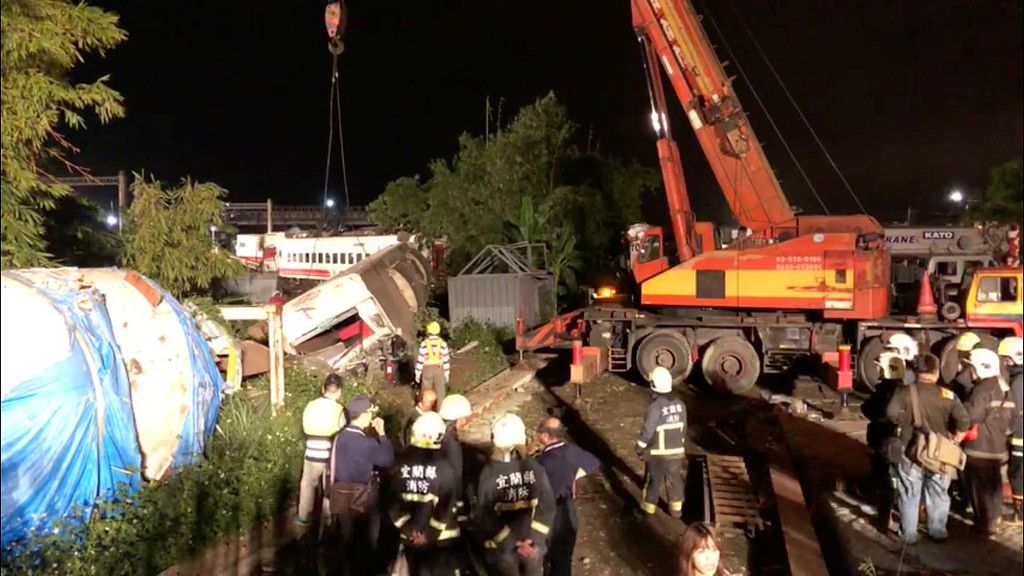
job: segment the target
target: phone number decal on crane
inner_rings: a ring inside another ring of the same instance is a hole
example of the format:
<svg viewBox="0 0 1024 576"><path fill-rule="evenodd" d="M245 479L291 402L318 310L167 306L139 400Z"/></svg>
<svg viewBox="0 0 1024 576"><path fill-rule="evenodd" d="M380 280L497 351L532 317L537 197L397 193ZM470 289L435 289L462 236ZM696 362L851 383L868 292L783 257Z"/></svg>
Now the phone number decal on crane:
<svg viewBox="0 0 1024 576"><path fill-rule="evenodd" d="M823 260L821 256L777 256L775 259L775 269L782 271L812 271L821 269Z"/></svg>

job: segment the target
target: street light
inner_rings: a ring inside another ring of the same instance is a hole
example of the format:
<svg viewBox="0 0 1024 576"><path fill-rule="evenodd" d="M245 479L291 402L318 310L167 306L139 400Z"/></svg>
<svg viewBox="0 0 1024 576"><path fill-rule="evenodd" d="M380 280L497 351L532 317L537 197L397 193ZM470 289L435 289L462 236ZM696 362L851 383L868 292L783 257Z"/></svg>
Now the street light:
<svg viewBox="0 0 1024 576"><path fill-rule="evenodd" d="M960 204L964 202L965 196L961 190L958 189L954 189L949 193L948 198L949 200L956 204Z"/></svg>
<svg viewBox="0 0 1024 576"><path fill-rule="evenodd" d="M325 200L325 206L330 209L334 207L335 205L335 201L333 198L329 197Z"/></svg>
<svg viewBox="0 0 1024 576"><path fill-rule="evenodd" d="M111 213L106 215L105 220L106 225L111 228L117 226L118 222L118 217L114 214Z"/></svg>

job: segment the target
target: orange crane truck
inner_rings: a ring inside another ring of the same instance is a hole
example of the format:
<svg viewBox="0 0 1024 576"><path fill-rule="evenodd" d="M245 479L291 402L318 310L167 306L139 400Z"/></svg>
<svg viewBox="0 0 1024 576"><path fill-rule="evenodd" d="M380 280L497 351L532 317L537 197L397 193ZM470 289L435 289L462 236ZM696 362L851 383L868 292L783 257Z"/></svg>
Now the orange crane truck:
<svg viewBox="0 0 1024 576"><path fill-rule="evenodd" d="M635 368L643 375L662 365L682 380L699 364L705 380L719 390L740 394L752 389L762 372L785 370L805 357L834 361L841 343L852 346L858 379L871 388L878 380L877 359L882 350L881 335L899 330L913 335L925 350L956 357L950 343L965 330L977 330L989 339L1021 333L1021 268L978 269L965 298L964 317L954 322L938 320L932 313L910 318L889 315L890 261L883 228L871 215L797 215L787 199L689 0L631 0L633 26L644 51L658 153L679 261L671 262L665 251L664 231L659 227L631 228L631 269L639 287L638 307L595 306L565 314L530 332L518 331L518 350L533 350L576 339L601 352L602 366L617 373ZM678 147L672 136L661 73L668 78L738 225L748 234L724 248L716 244L713 224L695 220L688 196Z"/></svg>

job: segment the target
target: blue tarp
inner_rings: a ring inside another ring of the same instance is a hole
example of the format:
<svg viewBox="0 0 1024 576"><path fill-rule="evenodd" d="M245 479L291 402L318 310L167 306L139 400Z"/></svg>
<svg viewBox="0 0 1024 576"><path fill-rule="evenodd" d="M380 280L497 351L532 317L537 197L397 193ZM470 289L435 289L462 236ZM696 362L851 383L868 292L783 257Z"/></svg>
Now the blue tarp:
<svg viewBox="0 0 1024 576"><path fill-rule="evenodd" d="M205 449L205 442L215 426L224 385L223 380L209 346L201 332L197 328L195 319L169 293L163 293L164 300L171 305L188 339L193 381L191 388L190 407L182 430L182 434L174 460L174 467L193 463L201 457Z"/></svg>
<svg viewBox="0 0 1024 576"><path fill-rule="evenodd" d="M18 376L19 382L3 382L3 396L0 405L0 453L2 457L2 542L5 556L10 543L22 540L34 529L48 530L53 520L68 517L76 505L87 511L97 500L110 497L121 483L133 491L140 486L141 458L126 369L113 332L104 297L91 289L80 289L59 274L45 273L45 288L34 282L41 271L31 273L3 272L5 282L21 282L46 297L67 323L63 334L53 336L67 339L68 346L53 345L60 350L71 349L69 354L33 374ZM160 291L176 315L189 341L193 380L190 387L189 407L174 462L175 467L195 462L201 455L216 420L223 383L209 349L190 315L167 293ZM2 315L17 309L23 296L10 295L5 287ZM17 326L4 321L4 332L17 330Z"/></svg>

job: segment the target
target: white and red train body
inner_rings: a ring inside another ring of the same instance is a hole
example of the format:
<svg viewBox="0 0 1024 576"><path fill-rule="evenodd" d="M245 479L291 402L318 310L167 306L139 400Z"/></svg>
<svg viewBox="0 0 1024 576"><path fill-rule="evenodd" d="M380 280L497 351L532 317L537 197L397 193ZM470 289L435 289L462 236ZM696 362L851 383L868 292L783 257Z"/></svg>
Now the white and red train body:
<svg viewBox="0 0 1024 576"><path fill-rule="evenodd" d="M418 243L416 236L405 233L389 234L351 234L316 237L296 237L281 233L263 234L239 234L235 241L235 255L251 268L268 272L276 272L280 278L326 280L335 276L371 255L391 246L406 244L416 247ZM430 250L424 250L424 256L429 257L436 273L443 264L443 243L437 241Z"/></svg>

